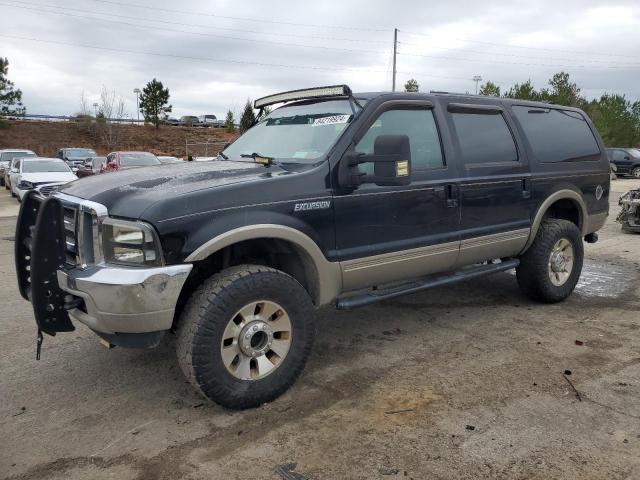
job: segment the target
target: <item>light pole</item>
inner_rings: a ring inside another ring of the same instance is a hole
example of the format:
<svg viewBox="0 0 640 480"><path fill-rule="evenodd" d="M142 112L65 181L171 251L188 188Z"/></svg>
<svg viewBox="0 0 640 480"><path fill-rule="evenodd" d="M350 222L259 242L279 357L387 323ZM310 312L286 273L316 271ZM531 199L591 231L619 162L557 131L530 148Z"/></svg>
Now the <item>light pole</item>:
<svg viewBox="0 0 640 480"><path fill-rule="evenodd" d="M96 119L97 117L97 111L99 104L96 102L93 103L94 111L94 115Z"/></svg>
<svg viewBox="0 0 640 480"><path fill-rule="evenodd" d="M132 92L136 94L136 101L137 119L139 124L140 117L139 112L140 114L139 105L139 95L141 92L141 90L139 88L135 88Z"/></svg>
<svg viewBox="0 0 640 480"><path fill-rule="evenodd" d="M482 82L482 77L479 75L474 75L472 79L476 84L476 92L475 90L476 96L478 93L478 84L481 80Z"/></svg>

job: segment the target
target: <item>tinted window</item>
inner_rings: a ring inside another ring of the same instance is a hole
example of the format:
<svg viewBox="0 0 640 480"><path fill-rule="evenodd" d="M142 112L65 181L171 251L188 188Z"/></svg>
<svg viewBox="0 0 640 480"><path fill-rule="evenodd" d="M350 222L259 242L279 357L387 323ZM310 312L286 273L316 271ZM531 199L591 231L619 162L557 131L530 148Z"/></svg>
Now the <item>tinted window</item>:
<svg viewBox="0 0 640 480"><path fill-rule="evenodd" d="M374 143L377 136L382 135L408 135L410 143L412 165L412 169L440 168L444 165L438 133L432 110L391 110L383 112L376 120L356 146L356 151L367 154L373 154ZM373 170L373 164L363 164L360 169L365 172Z"/></svg>
<svg viewBox="0 0 640 480"><path fill-rule="evenodd" d="M612 160L624 160L624 157L627 156L625 152L621 150L613 150L608 153L611 155L609 155Z"/></svg>
<svg viewBox="0 0 640 480"><path fill-rule="evenodd" d="M556 109L515 106L513 112L520 123L535 156L539 162L555 162L589 160L598 160L600 156L600 150L594 136L585 119L581 114L576 112Z"/></svg>
<svg viewBox="0 0 640 480"><path fill-rule="evenodd" d="M131 154L121 154L121 165L126 166L143 166L156 165L160 164L159 160L152 154L146 154L142 153L138 154L133 153Z"/></svg>
<svg viewBox="0 0 640 480"><path fill-rule="evenodd" d="M483 114L453 113L452 118L459 141L463 158L464 164L476 164L500 162L510 162L518 160L517 150L511 133L502 115L498 114Z"/></svg>

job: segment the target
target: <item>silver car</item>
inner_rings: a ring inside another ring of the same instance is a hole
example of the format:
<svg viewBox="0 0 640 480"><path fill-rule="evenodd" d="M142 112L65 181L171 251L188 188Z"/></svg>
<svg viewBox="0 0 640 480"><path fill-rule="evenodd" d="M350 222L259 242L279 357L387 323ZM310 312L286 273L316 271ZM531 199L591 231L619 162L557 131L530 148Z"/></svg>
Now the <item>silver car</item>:
<svg viewBox="0 0 640 480"><path fill-rule="evenodd" d="M29 157L35 157L37 156L32 150L16 149L2 149L0 152L0 186L5 186L6 189L10 189L9 171L11 166L11 163L14 158Z"/></svg>

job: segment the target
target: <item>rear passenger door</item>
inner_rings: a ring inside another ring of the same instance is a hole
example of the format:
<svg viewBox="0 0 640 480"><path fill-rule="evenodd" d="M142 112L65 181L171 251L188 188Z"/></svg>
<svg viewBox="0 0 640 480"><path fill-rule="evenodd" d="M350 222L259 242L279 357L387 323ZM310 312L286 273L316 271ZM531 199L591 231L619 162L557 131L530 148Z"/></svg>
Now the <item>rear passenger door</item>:
<svg viewBox="0 0 640 480"><path fill-rule="evenodd" d="M461 166L460 195L461 212L460 233L461 237L460 252L456 266L462 266L489 259L514 255L524 247L529 234L532 209L530 172L526 158L516 142L516 132L502 106L450 102L447 107L451 129L454 133L458 159Z"/></svg>

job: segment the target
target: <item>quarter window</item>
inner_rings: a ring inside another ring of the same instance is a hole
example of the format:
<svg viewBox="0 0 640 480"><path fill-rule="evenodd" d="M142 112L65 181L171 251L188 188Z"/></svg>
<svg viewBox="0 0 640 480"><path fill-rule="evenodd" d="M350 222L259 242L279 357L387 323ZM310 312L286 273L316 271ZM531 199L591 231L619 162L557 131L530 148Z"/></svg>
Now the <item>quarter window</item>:
<svg viewBox="0 0 640 480"><path fill-rule="evenodd" d="M514 106L513 111L527 138L533 153L537 160L544 163L598 160L600 156L600 150L593 133L584 117L579 112L558 109L521 106Z"/></svg>
<svg viewBox="0 0 640 480"><path fill-rule="evenodd" d="M410 144L412 169L430 169L443 167L444 162L439 137L433 113L430 109L399 109L382 112L356 146L356 152L367 154L373 154L374 143L377 136L382 135L408 135ZM372 164L364 164L359 167L364 172L374 169Z"/></svg>
<svg viewBox="0 0 640 480"><path fill-rule="evenodd" d="M459 142L464 164L501 163L518 161L518 156L516 146L511 133L502 115L497 114L453 113L452 118Z"/></svg>

